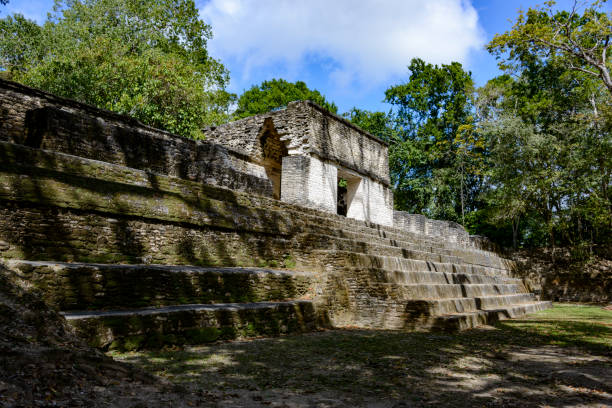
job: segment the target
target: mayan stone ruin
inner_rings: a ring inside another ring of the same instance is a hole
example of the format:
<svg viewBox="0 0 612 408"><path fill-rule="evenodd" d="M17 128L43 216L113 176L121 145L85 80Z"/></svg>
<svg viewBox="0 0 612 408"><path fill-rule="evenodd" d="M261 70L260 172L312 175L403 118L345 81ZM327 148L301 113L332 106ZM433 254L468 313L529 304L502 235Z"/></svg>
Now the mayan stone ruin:
<svg viewBox="0 0 612 408"><path fill-rule="evenodd" d="M513 274L513 263L501 257L485 238L470 236L462 226L393 210L386 143L308 101L292 102L286 108L204 130L206 141L195 141L150 128L133 119L6 81L0 81L0 262L42 290L48 302L58 308L83 337L96 347L142 347L173 343L198 343L223 339L308 331L323 327L353 326L367 328L433 330L459 330L548 308L551 303L538 301Z"/></svg>

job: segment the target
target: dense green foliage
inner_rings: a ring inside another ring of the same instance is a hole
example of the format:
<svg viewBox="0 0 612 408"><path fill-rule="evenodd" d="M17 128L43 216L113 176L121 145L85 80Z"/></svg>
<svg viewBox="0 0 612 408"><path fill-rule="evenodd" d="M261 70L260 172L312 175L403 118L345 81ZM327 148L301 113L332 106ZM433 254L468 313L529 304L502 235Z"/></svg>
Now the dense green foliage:
<svg viewBox="0 0 612 408"><path fill-rule="evenodd" d="M465 164L457 160L461 143L459 139L461 128L472 122L472 97L473 83L470 73L464 71L461 64L455 62L449 65L436 66L414 58L408 68L410 72L409 80L405 83L390 87L385 94L385 100L394 106L397 132L391 155L391 164L396 206L409 212L422 213L430 217L451 220L461 220L463 212L462 207L469 209L471 200L467 200L471 190L476 187L476 181L468 178L469 173L464 171Z"/></svg>
<svg viewBox="0 0 612 408"><path fill-rule="evenodd" d="M376 136L388 143L395 139L396 130L394 126L394 119L391 113L387 114L380 112L371 112L353 107L349 112L343 114L343 117L375 136Z"/></svg>
<svg viewBox="0 0 612 408"><path fill-rule="evenodd" d="M408 82L390 87L386 92L386 101L393 105L391 114L354 110L345 116L359 126L390 141L390 166L396 209L462 222L473 233L487 235L505 246L548 246L567 245L586 252L595 245L610 246L612 234L612 137L612 103L608 79L611 60L608 51L612 29L609 16L600 11L605 2L597 1L581 12L551 11L552 3L520 14L512 30L494 38L487 48L502 59L500 67L509 73L493 79L480 89L474 91L471 76L457 63L435 66L417 59L410 62Z"/></svg>
<svg viewBox="0 0 612 408"><path fill-rule="evenodd" d="M328 102L325 98L319 91L309 89L305 83L301 81L293 83L280 79L271 79L273 80L263 82L259 85L255 85L250 89L246 91L239 97L237 109L234 115L238 118L242 118L254 115L268 112L271 110L285 106L290 102L300 100L311 100L329 111L337 113L337 106L332 102Z"/></svg>
<svg viewBox="0 0 612 408"><path fill-rule="evenodd" d="M230 77L223 65L209 56L206 49L207 41L211 36L211 28L200 20L193 0L56 0L54 11L42 27L18 14L0 20L0 65L4 77L57 94L138 118L147 124L186 136L199 138L202 127L228 120L227 110L232 98L224 89Z"/></svg>
<svg viewBox="0 0 612 408"><path fill-rule="evenodd" d="M487 223L495 225L512 225L515 245L545 246L567 245L575 247L610 244L612 233L612 197L609 190L612 183L612 108L611 89L607 80L611 59L606 53L612 31L609 17L597 10L604 4L597 1L581 14L574 10L553 13L549 5L520 15L512 30L494 38L487 48L492 52L505 58L500 65L511 74L491 80L479 93L479 130L487 141L488 158L487 162L488 188L483 193L487 200ZM599 62L592 60L596 54L604 59ZM592 72L593 67L599 69L599 73Z"/></svg>
<svg viewBox="0 0 612 408"><path fill-rule="evenodd" d="M526 12L520 11L512 30L505 33L496 35L487 47L490 52L504 59L500 67L508 70L521 69L521 65L514 65L518 61L524 61L526 57L557 61L568 69L587 74L587 76L600 79L612 95L612 80L610 73L612 62L608 51L612 34L612 14L608 15L604 12L606 0L596 0L581 13L576 2L570 11L554 12L555 1L548 1L540 8L530 9Z"/></svg>
<svg viewBox="0 0 612 408"><path fill-rule="evenodd" d="M480 181L477 171L472 171L481 154L482 143L475 139L473 129L473 83L470 73L464 71L460 63L438 66L426 63L419 59L413 59L409 67L410 75L408 82L390 87L386 92L386 100L394 107L390 113L369 112L354 108L344 116L356 124L390 143L389 154L390 170L396 208L413 213L421 213L433 218L463 221L465 213L475 209Z"/></svg>

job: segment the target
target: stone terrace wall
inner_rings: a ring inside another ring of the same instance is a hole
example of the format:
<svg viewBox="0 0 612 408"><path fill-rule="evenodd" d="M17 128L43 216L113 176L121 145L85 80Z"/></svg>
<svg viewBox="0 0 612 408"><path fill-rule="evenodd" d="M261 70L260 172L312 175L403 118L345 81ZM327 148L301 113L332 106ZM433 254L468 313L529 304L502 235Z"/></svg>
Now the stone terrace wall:
<svg viewBox="0 0 612 408"><path fill-rule="evenodd" d="M49 94L14 83L0 80L0 140L9 142L127 166L153 173L173 176L267 196L272 196L272 186L263 167L255 164L245 155L214 143L191 140L143 125L137 120Z"/></svg>
<svg viewBox="0 0 612 408"><path fill-rule="evenodd" d="M438 237L448 242L455 243L460 246L487 251L499 252L499 248L491 241L487 237L469 234L462 225L451 221L435 220L429 219L423 215L417 214L412 214L402 211L393 211L393 221L394 227L414 233L421 234L433 237Z"/></svg>

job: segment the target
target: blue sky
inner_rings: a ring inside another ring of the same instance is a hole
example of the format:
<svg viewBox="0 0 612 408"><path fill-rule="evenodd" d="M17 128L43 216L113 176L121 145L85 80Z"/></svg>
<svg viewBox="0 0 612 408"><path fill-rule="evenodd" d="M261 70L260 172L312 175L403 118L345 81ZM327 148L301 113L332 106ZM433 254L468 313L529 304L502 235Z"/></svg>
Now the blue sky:
<svg viewBox="0 0 612 408"><path fill-rule="evenodd" d="M382 103L385 89L407 79L407 65L414 56L436 64L458 61L471 71L477 85L483 85L489 79L499 74L496 60L483 47L494 35L510 28L518 10L541 4L543 0L262 0L196 0L202 18L212 26L214 37L209 46L212 55L221 60L231 72L230 91L238 94L263 80L281 77L290 81L304 80L310 88L315 88L337 104L341 113L355 106L362 109L388 111L389 105ZM18 12L39 22L44 21L53 4L53 0L10 0L8 6L0 9L1 15ZM558 7L569 9L573 0L559 0Z"/></svg>

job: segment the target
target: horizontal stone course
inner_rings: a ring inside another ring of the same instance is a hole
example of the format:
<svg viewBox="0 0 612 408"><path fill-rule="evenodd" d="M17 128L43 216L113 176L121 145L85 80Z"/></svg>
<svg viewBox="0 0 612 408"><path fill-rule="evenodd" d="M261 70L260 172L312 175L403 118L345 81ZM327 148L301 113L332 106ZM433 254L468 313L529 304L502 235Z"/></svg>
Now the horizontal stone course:
<svg viewBox="0 0 612 408"><path fill-rule="evenodd" d="M40 148L127 166L158 174L170 175L272 197L272 186L262 167L251 162L247 156L217 144L185 138L146 126L131 118L42 92L11 82L0 80L0 141Z"/></svg>
<svg viewBox="0 0 612 408"><path fill-rule="evenodd" d="M45 152L0 143L0 151L4 160L0 164L0 197L14 202L68 208L67 217L74 210L101 213L111 213L113 217L132 217L142 221L125 220L114 224L143 224L147 218L154 222L194 225L200 228L218 228L248 232L263 232L277 236L284 234L292 236L296 233L316 227L309 214L300 214L297 208L262 197L250 197L240 193L159 175L153 184L148 174L141 171L61 154ZM326 246L322 238L333 241L333 245L351 251L385 251L389 254L426 260L461 263L458 257L410 250L389 245L375 246L363 241L345 240L319 236L318 244L311 235L302 240L309 243L310 247ZM127 255L124 261L141 263L143 258L151 258L154 263L156 254L147 253L146 248L141 248L142 257ZM160 263L185 263L180 256L159 258ZM78 249L84 236L67 242ZM243 256L230 265L255 265L244 262ZM135 235L134 227L130 226L122 234ZM90 257L88 261L106 262L103 258ZM74 228L64 224L59 229L69 231ZM54 258L58 260L79 260L74 257ZM220 262L225 259L214 256L211 262ZM181 226L172 225L168 229L186 229ZM471 263L478 264L483 259L475 258ZM197 264L209 265L208 260L203 260ZM186 261L191 263L199 257L192 257ZM50 216L49 222L61 217ZM114 226L101 228L114 230Z"/></svg>
<svg viewBox="0 0 612 408"><path fill-rule="evenodd" d="M2 264L44 291L46 301L62 310L125 308L152 306L164 306L191 303L207 304L212 303L247 303L313 297L314 278L311 274L294 271L290 272L259 268L203 268L187 266L149 265L118 265L24 261L20 260L7 260Z"/></svg>
<svg viewBox="0 0 612 408"><path fill-rule="evenodd" d="M311 331L321 324L312 303L308 301L244 303L205 305L184 305L132 310L97 312L68 312L62 313L81 336L93 346L104 348L133 348L162 346L166 343L173 344L195 344L224 339L234 339L262 335L266 336Z"/></svg>

